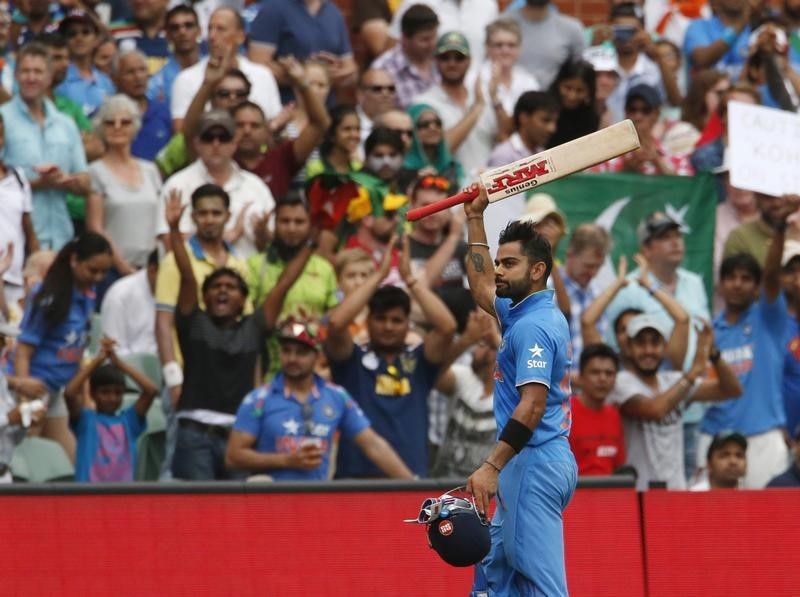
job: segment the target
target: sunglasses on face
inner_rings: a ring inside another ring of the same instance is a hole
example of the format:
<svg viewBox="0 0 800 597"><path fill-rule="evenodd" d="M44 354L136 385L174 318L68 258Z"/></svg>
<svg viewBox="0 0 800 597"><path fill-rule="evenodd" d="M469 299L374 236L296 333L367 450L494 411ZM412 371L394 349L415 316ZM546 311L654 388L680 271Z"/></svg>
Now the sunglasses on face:
<svg viewBox="0 0 800 597"><path fill-rule="evenodd" d="M103 120L103 125L107 127L119 128L131 126L133 124L133 120L128 118L124 118L120 119L109 119Z"/></svg>
<svg viewBox="0 0 800 597"><path fill-rule="evenodd" d="M459 53L448 53L437 56L438 61L445 62L454 61L459 63L467 60L467 56Z"/></svg>
<svg viewBox="0 0 800 597"><path fill-rule="evenodd" d="M369 85L364 87L367 90L374 93L381 93L385 92L389 94L396 94L396 85Z"/></svg>
<svg viewBox="0 0 800 597"><path fill-rule="evenodd" d="M232 97L239 99L243 99L248 97L249 93L247 90L238 90L218 89L215 94L217 98L224 99L228 99Z"/></svg>
<svg viewBox="0 0 800 597"><path fill-rule="evenodd" d="M440 128L442 127L442 123L441 119L435 118L436 119L420 120L417 124L417 128L421 130L427 129L433 127Z"/></svg>
<svg viewBox="0 0 800 597"><path fill-rule="evenodd" d="M181 23L173 23L168 25L167 28L170 32L176 32L182 29L187 30L191 30L197 27L197 24L193 22L185 22Z"/></svg>
<svg viewBox="0 0 800 597"><path fill-rule="evenodd" d="M213 143L214 141L218 141L221 143L230 143L233 139L233 135L232 135L226 131L210 131L202 134L199 138L202 143L209 144Z"/></svg>
<svg viewBox="0 0 800 597"><path fill-rule="evenodd" d="M418 184L418 188L423 189L438 189L447 192L450 188L450 183L445 177L428 175L420 179Z"/></svg>

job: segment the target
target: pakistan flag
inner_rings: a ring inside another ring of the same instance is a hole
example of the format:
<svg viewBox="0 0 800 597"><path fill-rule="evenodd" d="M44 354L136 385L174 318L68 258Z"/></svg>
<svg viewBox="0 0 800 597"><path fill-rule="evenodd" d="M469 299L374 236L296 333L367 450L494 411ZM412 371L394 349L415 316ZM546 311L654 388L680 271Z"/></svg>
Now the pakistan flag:
<svg viewBox="0 0 800 597"><path fill-rule="evenodd" d="M601 272L601 283L613 276L619 256L627 255L630 270L636 267L631 258L638 250L636 231L639 222L653 211L663 211L683 226L686 254L683 267L702 276L706 284L707 295L711 296L713 289L712 263L717 199L714 175L706 173L691 177L671 176L648 176L624 173L587 174L582 172L548 184L540 190L534 189L528 195L541 192L551 195L565 215L571 231L581 223L594 222L609 231L614 240L612 254ZM567 238L559 244L559 258L563 260L567 243Z"/></svg>

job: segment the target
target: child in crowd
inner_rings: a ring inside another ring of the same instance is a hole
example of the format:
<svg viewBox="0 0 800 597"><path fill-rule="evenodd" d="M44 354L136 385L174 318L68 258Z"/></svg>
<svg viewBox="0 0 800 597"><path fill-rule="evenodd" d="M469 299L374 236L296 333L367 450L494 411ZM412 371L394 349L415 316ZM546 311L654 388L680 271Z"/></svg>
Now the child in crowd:
<svg viewBox="0 0 800 597"><path fill-rule="evenodd" d="M136 441L146 428L146 414L159 390L150 379L117 356L114 347L114 341L108 338L102 338L98 353L88 366L82 367L64 389L64 396L67 403L72 424L77 437L77 453L75 467L76 481L102 482L107 481L133 481L136 467ZM129 376L140 388L141 394L134 404L118 413L125 390L125 375ZM84 405L84 382L89 379L89 393L95 406L94 410ZM108 359L111 364L103 364Z"/></svg>

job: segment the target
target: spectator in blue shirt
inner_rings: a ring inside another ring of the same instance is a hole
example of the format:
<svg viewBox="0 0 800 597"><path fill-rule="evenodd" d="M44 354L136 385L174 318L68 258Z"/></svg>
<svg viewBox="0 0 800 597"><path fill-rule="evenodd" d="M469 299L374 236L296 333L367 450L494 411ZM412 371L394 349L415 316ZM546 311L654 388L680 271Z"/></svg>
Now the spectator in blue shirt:
<svg viewBox="0 0 800 597"><path fill-rule="evenodd" d="M157 387L148 377L118 357L115 351L114 341L103 337L100 350L89 365L81 369L65 387L64 394L77 437L77 450L75 476L77 481L97 482L118 481L133 481L136 468L136 442L146 427L146 414L158 392ZM125 390L125 375L129 376L142 392L135 403L119 412ZM89 382L89 393L95 408L86 408L83 391L87 378ZM111 364L104 364L108 358Z"/></svg>
<svg viewBox="0 0 800 597"><path fill-rule="evenodd" d="M267 473L277 480L325 480L329 478L331 447L338 432L352 442L379 468L389 477L404 479L412 478L412 473L388 443L372 429L362 410L343 388L326 382L315 372L319 355L319 341L316 325L289 320L279 329L280 355L280 371L272 382L249 393L239 408L226 451L226 465L231 468Z"/></svg>
<svg viewBox="0 0 800 597"><path fill-rule="evenodd" d="M318 59L327 65L335 91L352 88L356 82L357 68L349 41L349 32L339 8L329 0L272 0L265 2L251 26L249 53L251 60L264 64L271 69L281 89L281 99L285 102L292 98L291 80L283 66L278 62L278 58L291 55L301 61L311 58Z"/></svg>
<svg viewBox="0 0 800 597"><path fill-rule="evenodd" d="M715 6L715 14L707 19L696 19L691 22L685 34L683 51L691 68L697 70L712 68L728 73L733 81L737 78L748 57L748 47L751 30L750 24L751 8L748 0L720 0Z"/></svg>
<svg viewBox="0 0 800 597"><path fill-rule="evenodd" d="M720 291L726 306L714 321L718 349L737 374L745 392L740 399L715 405L707 411L702 421L697 454L704 454L713 435L727 429L736 429L748 438L748 470L744 485L749 488L762 488L774 476L785 470L788 462L788 452L784 437L786 418L781 386L789 320L786 300L781 290L780 267L787 216L800 205L800 195L784 196L782 207L776 215L778 221L763 271L763 289L761 285L762 270L753 255L742 253L725 258L720 268Z"/></svg>
<svg viewBox="0 0 800 597"><path fill-rule="evenodd" d="M795 429L793 434L792 445L793 461L787 470L773 479L767 484L767 488L800 488L800 424Z"/></svg>
<svg viewBox="0 0 800 597"><path fill-rule="evenodd" d="M409 260L409 240L405 236L399 266L399 272L406 290L393 286L378 287L389 272L393 257L395 240L391 240L378 269L329 313L328 336L325 347L334 381L340 384L354 397L369 418L377 432L386 439L415 474L425 477L428 465L428 396L439 374L440 366L446 358L456 329L456 320L441 299L431 291L425 279L412 276ZM337 477L377 477L382 472L365 458L352 442L345 439L339 449ZM409 330L411 298L418 304L430 327L421 344L409 345L406 341ZM355 346L349 327L365 306L369 308L367 319L368 344Z"/></svg>
<svg viewBox="0 0 800 597"><path fill-rule="evenodd" d="M170 53L169 44L165 31L165 22L169 0L130 1L132 15L130 21L111 25L113 36L121 50L139 49L147 58L148 74L154 74L164 65Z"/></svg>
<svg viewBox="0 0 800 597"><path fill-rule="evenodd" d="M56 91L81 105L85 115L90 116L99 108L106 96L114 93L114 86L109 77L95 67L93 61L94 52L100 40L98 26L89 14L83 11L77 10L69 13L62 21L59 27L60 33L65 36L70 54L70 62L65 79Z"/></svg>
<svg viewBox="0 0 800 597"><path fill-rule="evenodd" d="M112 61L112 76L119 92L126 95L137 104L141 118L141 126L131 148L133 156L152 161L161 149L172 137L172 120L168 104L159 99L149 99L147 95L148 81L147 58L139 49L121 50Z"/></svg>
<svg viewBox="0 0 800 597"><path fill-rule="evenodd" d="M33 194L33 217L34 228L41 247L58 250L75 235L65 200L67 193L83 195L90 191L90 182L80 134L73 120L60 112L48 97L52 72L48 47L32 42L20 50L15 73L18 91L11 100L0 107L5 126L5 163L22 168L30 181Z"/></svg>
<svg viewBox="0 0 800 597"><path fill-rule="evenodd" d="M166 16L166 33L167 39L172 49L172 53L160 70L150 77L148 85L147 95L149 99L164 101L168 107L171 103L171 92L175 78L180 71L197 63L201 55L201 46L199 42L200 32L199 20L196 12L191 6L184 4L179 4L169 10Z"/></svg>
<svg viewBox="0 0 800 597"><path fill-rule="evenodd" d="M66 244L57 255L40 286L34 288L27 302L14 358L13 373L18 376L35 378L44 382L49 393L47 418L43 430L43 435L59 442L72 460L75 453L75 441L67 426L67 408L60 389L76 374L88 341L92 315L96 309L94 287L104 279L112 264L112 249L105 237L94 233L85 233Z"/></svg>

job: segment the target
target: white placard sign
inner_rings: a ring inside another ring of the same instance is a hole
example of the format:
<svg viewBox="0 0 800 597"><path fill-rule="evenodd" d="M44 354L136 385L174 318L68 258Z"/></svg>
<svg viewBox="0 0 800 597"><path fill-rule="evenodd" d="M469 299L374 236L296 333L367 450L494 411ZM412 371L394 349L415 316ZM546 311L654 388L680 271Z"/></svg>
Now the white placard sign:
<svg viewBox="0 0 800 597"><path fill-rule="evenodd" d="M738 102L729 102L728 109L729 151L731 184L735 187L776 196L788 193L800 193L800 114Z"/></svg>

